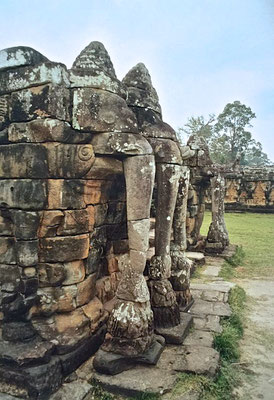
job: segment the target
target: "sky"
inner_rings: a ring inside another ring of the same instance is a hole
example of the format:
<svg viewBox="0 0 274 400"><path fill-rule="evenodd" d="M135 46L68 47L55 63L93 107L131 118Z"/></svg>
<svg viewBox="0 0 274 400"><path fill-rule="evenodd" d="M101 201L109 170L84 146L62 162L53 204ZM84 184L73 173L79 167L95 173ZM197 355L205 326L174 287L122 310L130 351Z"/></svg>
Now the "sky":
<svg viewBox="0 0 274 400"><path fill-rule="evenodd" d="M251 131L254 138L262 143L263 149L274 163L274 0L43 0L0 0L0 49L22 45L33 47L53 61L63 62L70 68L75 58L88 43L94 40L103 42L112 59L118 78L122 79L129 69L139 62L143 62L149 70L155 87L158 93L163 112L163 118L175 129L184 125L189 117L202 115L206 117L209 113L219 114L227 103L237 100L249 106L256 115Z"/></svg>

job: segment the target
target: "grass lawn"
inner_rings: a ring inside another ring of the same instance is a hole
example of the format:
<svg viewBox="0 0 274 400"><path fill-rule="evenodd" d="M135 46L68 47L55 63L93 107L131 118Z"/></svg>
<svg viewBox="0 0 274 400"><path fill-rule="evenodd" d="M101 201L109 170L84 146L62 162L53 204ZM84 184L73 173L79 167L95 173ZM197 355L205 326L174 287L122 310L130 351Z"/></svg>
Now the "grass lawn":
<svg viewBox="0 0 274 400"><path fill-rule="evenodd" d="M229 234L230 242L234 244L241 245L243 248L245 255L241 265L235 269L234 277L239 278L258 277L262 278L267 277L274 279L274 214L240 213L226 213L225 218L226 224ZM201 234L206 236L208 231L209 225L211 221L211 213L206 211L201 233Z"/></svg>

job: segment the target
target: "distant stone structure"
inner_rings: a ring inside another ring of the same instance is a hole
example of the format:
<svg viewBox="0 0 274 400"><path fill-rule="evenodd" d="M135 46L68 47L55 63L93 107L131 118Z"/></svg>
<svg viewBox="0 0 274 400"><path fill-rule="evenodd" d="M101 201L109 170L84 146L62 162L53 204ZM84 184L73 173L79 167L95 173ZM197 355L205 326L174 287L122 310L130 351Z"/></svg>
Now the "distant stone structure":
<svg viewBox="0 0 274 400"><path fill-rule="evenodd" d="M264 167L244 167L237 171L226 174L226 189L225 202L226 210L230 211L244 211L253 212L274 213L274 166L266 166Z"/></svg>
<svg viewBox="0 0 274 400"><path fill-rule="evenodd" d="M192 324L192 317L185 312L192 304L189 282L191 262L186 256L187 232L193 245L197 245L204 211L205 190L213 183L213 219L208 241L221 251L219 233L223 231L223 181L214 169L206 145L196 137L191 138L187 146L180 145L172 128L162 120L161 107L149 73L143 64L138 64L128 72L122 82L118 80L108 53L100 42L92 42L79 54L69 71L63 64L52 62L38 52L25 46L0 50L0 281L1 287L0 392L32 399L46 399L57 389L66 377L95 352L94 367L101 373L116 374L139 363L156 364L166 343L181 344ZM149 250L151 205L155 181L157 186L154 255Z"/></svg>

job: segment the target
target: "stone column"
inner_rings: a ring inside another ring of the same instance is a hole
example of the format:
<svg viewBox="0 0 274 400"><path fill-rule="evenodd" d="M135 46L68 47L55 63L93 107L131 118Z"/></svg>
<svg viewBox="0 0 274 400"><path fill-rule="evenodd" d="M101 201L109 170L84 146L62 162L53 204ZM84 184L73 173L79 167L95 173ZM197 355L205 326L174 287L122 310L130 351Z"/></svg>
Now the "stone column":
<svg viewBox="0 0 274 400"><path fill-rule="evenodd" d="M154 315L155 322L155 326L167 328L176 325L180 323L180 313L175 294L169 279L171 275L170 241L171 237L172 224L177 194L180 174L180 166L176 165L158 163L156 176L157 182L157 203L155 233L155 254L151 259L149 271L149 286L151 297L151 303Z"/></svg>
<svg viewBox="0 0 274 400"><path fill-rule="evenodd" d="M224 176L219 172L215 176L211 178L211 185L212 207L212 221L210 225L209 230L207 237L206 248L206 252L211 253L221 253L229 243L228 231L227 230L224 218L224 214L225 210L224 203L225 192L226 188Z"/></svg>
<svg viewBox="0 0 274 400"><path fill-rule="evenodd" d="M153 313L151 309L149 291L143 273L146 263L146 256L149 244L150 210L155 171L154 156L148 155L144 156L130 157L124 161L124 169L126 184L127 204L128 235L130 252L129 261L124 270L116 294L117 300L108 322L108 330L104 343L94 359L94 366L98 372L109 374L116 374L133 366L137 362L156 364L163 349L162 345L154 339Z"/></svg>
<svg viewBox="0 0 274 400"><path fill-rule="evenodd" d="M171 244L171 259L172 261L171 276L170 280L174 289L179 306L184 307L188 306L191 302L192 298L189 287L190 272L192 263L186 256L185 252L187 247L186 228L187 203L188 197L189 177L190 175L188 167L184 166L181 169L181 176L179 182L179 187L173 221L173 240Z"/></svg>

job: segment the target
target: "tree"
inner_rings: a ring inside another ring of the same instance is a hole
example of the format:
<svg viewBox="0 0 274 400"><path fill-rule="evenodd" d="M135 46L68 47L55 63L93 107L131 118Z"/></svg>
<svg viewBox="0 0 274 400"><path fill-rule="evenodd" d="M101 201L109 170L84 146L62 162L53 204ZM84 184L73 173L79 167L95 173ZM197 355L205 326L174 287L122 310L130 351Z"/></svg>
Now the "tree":
<svg viewBox="0 0 274 400"><path fill-rule="evenodd" d="M262 151L262 147L261 143L254 140L251 133L246 129L252 127L251 122L256 116L250 107L240 103L240 101L235 101L232 103L228 103L221 114L217 118L211 113L206 122L203 116L195 117L191 117L185 125L179 131L187 134L188 136L192 134L197 134L205 138L209 147L210 154L213 161L222 164L233 163L237 158L241 165L250 165L254 166L263 165L268 165L271 163L266 154Z"/></svg>

